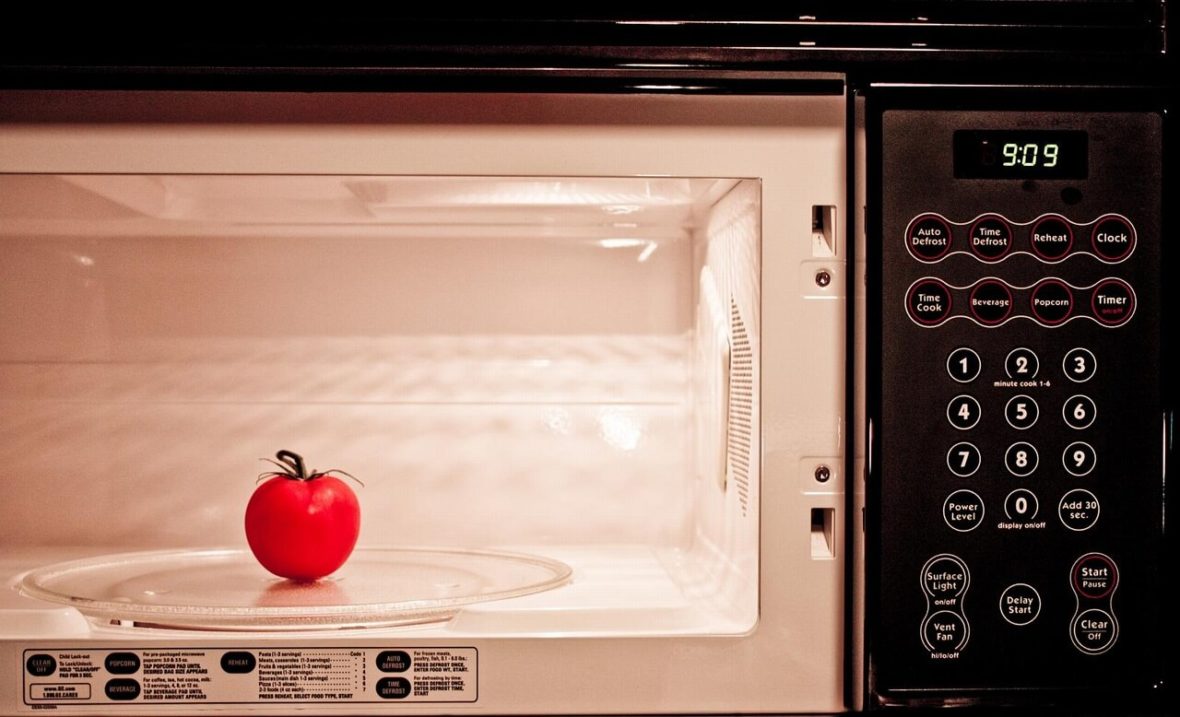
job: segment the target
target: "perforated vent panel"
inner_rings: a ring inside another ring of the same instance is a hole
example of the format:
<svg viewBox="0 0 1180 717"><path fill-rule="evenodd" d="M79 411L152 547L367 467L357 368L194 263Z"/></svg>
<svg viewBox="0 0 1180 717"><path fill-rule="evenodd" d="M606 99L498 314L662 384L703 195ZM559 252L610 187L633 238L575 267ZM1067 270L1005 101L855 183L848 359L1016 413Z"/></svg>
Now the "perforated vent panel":
<svg viewBox="0 0 1180 717"><path fill-rule="evenodd" d="M747 516L749 504L749 467L751 460L753 421L753 354L749 336L736 301L731 296L730 311L731 358L729 380L729 396L727 438L727 463L733 486L737 492L742 516Z"/></svg>

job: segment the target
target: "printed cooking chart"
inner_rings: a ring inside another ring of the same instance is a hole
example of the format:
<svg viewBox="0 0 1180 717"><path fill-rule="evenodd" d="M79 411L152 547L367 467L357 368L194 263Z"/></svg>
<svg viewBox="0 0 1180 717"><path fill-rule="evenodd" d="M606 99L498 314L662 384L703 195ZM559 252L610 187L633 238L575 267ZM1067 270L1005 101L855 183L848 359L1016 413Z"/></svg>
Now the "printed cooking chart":
<svg viewBox="0 0 1180 717"><path fill-rule="evenodd" d="M60 649L25 651L25 705L34 709L45 705L126 704L203 704L406 702L475 702L478 698L476 649L463 647L369 648L337 648L315 649L271 647L232 649L178 648L126 650Z"/></svg>

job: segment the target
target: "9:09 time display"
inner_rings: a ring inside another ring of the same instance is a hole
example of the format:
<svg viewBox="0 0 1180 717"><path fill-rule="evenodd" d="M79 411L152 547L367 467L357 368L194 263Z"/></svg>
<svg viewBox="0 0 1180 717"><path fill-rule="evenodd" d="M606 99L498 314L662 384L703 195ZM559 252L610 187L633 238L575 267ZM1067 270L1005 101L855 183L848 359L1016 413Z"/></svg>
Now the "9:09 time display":
<svg viewBox="0 0 1180 717"><path fill-rule="evenodd" d="M1088 173L1088 136L1086 132L1075 130L959 130L954 132L954 174L956 178L1001 179L1043 178L1048 179L1084 179Z"/></svg>

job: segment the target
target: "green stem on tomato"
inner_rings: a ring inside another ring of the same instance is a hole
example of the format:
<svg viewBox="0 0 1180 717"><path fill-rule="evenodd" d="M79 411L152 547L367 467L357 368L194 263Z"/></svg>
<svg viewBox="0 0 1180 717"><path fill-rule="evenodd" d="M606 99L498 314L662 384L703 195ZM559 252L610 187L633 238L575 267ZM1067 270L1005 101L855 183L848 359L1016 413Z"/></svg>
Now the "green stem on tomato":
<svg viewBox="0 0 1180 717"><path fill-rule="evenodd" d="M286 450L281 450L276 453L276 458L291 469L293 478L303 481L309 480L309 476L307 475L304 460L300 455Z"/></svg>

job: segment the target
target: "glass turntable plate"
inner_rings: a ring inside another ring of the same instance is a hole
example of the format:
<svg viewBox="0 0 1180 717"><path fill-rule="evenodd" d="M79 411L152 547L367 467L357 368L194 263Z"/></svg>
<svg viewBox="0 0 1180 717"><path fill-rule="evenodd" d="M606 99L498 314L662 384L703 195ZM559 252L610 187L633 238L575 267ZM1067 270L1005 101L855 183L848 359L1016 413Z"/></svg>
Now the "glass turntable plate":
<svg viewBox="0 0 1180 717"><path fill-rule="evenodd" d="M331 576L311 583L298 583L273 576L260 566L249 551L228 549L161 551L118 554L55 564L28 572L19 586L22 592L34 598L70 605L92 618L152 627L227 630L298 630L388 626L446 620L465 605L540 592L567 584L573 571L564 563L536 556L496 551L385 548L356 550L344 567Z"/></svg>

